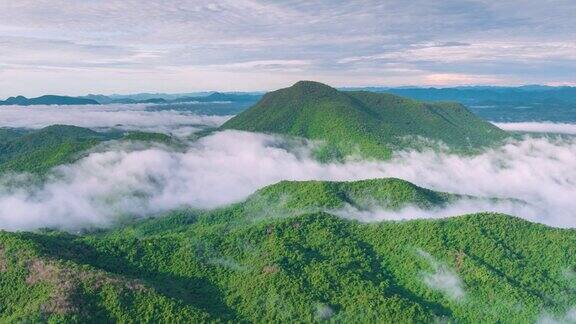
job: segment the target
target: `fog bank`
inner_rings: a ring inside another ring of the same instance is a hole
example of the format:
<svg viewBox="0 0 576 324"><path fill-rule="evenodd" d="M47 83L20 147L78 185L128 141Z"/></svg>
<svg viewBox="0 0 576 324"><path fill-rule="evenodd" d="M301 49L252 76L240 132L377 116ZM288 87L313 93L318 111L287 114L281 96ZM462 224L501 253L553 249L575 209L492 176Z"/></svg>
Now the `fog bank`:
<svg viewBox="0 0 576 324"><path fill-rule="evenodd" d="M576 135L576 124L565 123L543 122L512 122L510 123L495 123L495 125L505 130L510 131L537 132L535 133L550 133L567 134Z"/></svg>
<svg viewBox="0 0 576 324"><path fill-rule="evenodd" d="M261 187L283 180L354 180L384 177L398 177L430 189L487 197L515 198L527 201L529 205L509 203L492 204L464 201L442 210L426 211L408 207L398 212L343 210L338 214L367 221L439 217L489 210L509 213L531 220L555 226L576 227L576 167L576 141L526 138L512 141L500 148L475 156L459 156L441 152L399 152L390 161L348 161L344 163L320 164L310 157L311 143L296 144L275 136L233 131L225 131L208 136L194 143L184 153L159 146L137 150L120 145L110 147L108 151L92 153L77 163L57 168L44 184L30 184L30 177L25 175L7 176L0 179L0 228L9 230L32 229L49 226L72 230L87 226L107 226L120 215L145 216L184 206L199 208L212 208L240 201Z"/></svg>
<svg viewBox="0 0 576 324"><path fill-rule="evenodd" d="M231 116L211 116L199 115L183 110L171 110L147 109L147 104L112 104L110 105L31 106L1 106L0 122L3 127L40 128L56 124L72 125L94 129L105 128L118 128L126 130L137 130L170 133L177 135L184 135L195 130L194 126L204 125L214 127L218 126L225 122Z"/></svg>

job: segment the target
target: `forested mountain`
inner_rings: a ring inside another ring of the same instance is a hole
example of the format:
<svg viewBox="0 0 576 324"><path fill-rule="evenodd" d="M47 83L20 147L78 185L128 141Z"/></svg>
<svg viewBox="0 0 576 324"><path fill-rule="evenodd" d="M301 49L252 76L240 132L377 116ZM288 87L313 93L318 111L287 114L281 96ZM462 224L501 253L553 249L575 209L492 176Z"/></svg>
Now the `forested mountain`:
<svg viewBox="0 0 576 324"><path fill-rule="evenodd" d="M454 103L426 103L389 94L382 94L363 91L353 92L340 91L320 83L309 81L301 81L291 87L268 93L254 106L231 119L223 125L221 129L234 129L258 132L284 134L325 141L338 152L349 154L357 151L365 156L387 158L392 150L421 144L421 138L432 141L440 141L457 150L467 150L491 145L507 137L506 133L495 126L477 117L460 104Z"/></svg>
<svg viewBox="0 0 576 324"><path fill-rule="evenodd" d="M262 189L243 203L209 212L180 210L161 217L124 225L112 230L81 235L47 231L40 233L0 233L0 297L3 301L0 318L4 322L35 321L79 322L223 322L311 322L327 320L338 322L381 322L385 323L445 321L452 322L533 322L546 315L562 317L576 302L574 275L576 231L549 228L508 216L495 214L476 214L441 220L423 220L402 222L361 223L309 208L325 207L332 208L355 202L356 197L390 202L385 208L418 201L426 205L444 203L451 195L429 191L395 179L377 179L352 183L284 182ZM270 212L271 201L285 201L284 208Z"/></svg>

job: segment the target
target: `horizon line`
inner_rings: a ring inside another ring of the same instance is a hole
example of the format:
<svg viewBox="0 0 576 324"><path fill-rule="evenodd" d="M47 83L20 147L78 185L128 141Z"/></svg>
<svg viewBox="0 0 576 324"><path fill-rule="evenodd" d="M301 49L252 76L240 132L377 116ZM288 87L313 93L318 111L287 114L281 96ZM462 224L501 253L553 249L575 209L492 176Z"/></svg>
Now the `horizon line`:
<svg viewBox="0 0 576 324"><path fill-rule="evenodd" d="M508 88L512 89L517 88L538 87L547 88L576 88L576 84L566 84L562 85L552 84L534 84L512 85L489 85L485 84L465 85L404 85L396 86L374 85L352 86L332 86L324 82L316 81L340 90L369 88L382 89L445 89L468 88ZM0 101L22 96L28 99L52 95L56 96L75 97L83 97L92 95L113 96L123 96L151 94L166 95L182 95L206 93L265 93L276 90L286 88L290 86L276 88L263 90L241 90L223 89L201 90L180 91L174 92L144 91L121 93L107 93L89 92L85 94L77 95L57 93L44 93L39 95L29 96L18 94L5 97L0 97ZM301 80L304 81L315 81L313 80Z"/></svg>

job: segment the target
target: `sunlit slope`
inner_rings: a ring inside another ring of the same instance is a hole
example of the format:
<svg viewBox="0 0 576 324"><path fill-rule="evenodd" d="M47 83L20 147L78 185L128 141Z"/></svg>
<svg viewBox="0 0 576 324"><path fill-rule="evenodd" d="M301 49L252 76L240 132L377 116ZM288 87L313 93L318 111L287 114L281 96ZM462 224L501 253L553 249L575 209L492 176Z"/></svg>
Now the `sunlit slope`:
<svg viewBox="0 0 576 324"><path fill-rule="evenodd" d="M354 182L283 182L262 189L245 202L211 212L181 211L107 231L84 235L72 235L55 232L31 233L4 233L0 235L0 299L5 302L0 310L0 321L36 321L41 320L99 322L105 321L190 322L206 321L261 322L319 321L325 319L346 322L432 322L436 320L463 322L532 322L548 314L563 314L576 304L574 267L576 263L576 231L551 228L499 214L476 214L441 220L426 220L367 224L343 219L325 212L308 212L307 207L337 208L346 204L358 205L357 199L372 197L374 201L387 201L392 209L407 203L436 205L446 203L453 196L429 191L395 178ZM283 194L286 208L277 208L272 214L262 214L259 203L268 202L271 210Z"/></svg>
<svg viewBox="0 0 576 324"><path fill-rule="evenodd" d="M456 150L469 150L493 144L505 138L507 134L495 126L477 117L460 104L454 103L426 103L389 94L373 93L364 91L352 92L339 91L321 83L309 81L300 81L291 87L268 93L257 104L223 124L222 129L234 129L257 132L285 134L326 141L333 146L335 150L343 154L359 153L371 157L388 157L391 150L423 144L414 137L420 137L435 141L441 141Z"/></svg>

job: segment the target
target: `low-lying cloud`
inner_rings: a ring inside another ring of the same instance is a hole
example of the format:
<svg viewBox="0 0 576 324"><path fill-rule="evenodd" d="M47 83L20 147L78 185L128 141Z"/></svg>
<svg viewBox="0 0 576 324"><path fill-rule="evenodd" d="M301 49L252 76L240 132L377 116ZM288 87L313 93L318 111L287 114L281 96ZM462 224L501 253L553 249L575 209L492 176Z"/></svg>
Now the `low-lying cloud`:
<svg viewBox="0 0 576 324"><path fill-rule="evenodd" d="M361 209L348 205L341 209L329 212L345 218L357 220L364 222L374 222L390 220L394 221L420 219L435 219L444 218L457 215L462 215L480 212L494 212L503 213L511 215L524 215L526 218L533 219L537 218L539 214L535 211L534 206L521 201L508 199L495 200L487 199L470 199L464 198L451 204L430 209L426 209L410 205L404 207L399 210L390 210L381 208L376 205Z"/></svg>
<svg viewBox="0 0 576 324"><path fill-rule="evenodd" d="M548 133L565 134L576 135L576 124L566 123L542 122L512 122L510 123L494 123L499 127L505 130L511 131L533 132L538 133Z"/></svg>
<svg viewBox="0 0 576 324"><path fill-rule="evenodd" d="M418 255L425 259L429 264L432 270L433 271L423 273L423 280L425 284L431 288L440 292L450 299L457 301L461 301L465 295L464 284L458 275L445 264L437 260L427 252L422 250L418 250Z"/></svg>
<svg viewBox="0 0 576 324"><path fill-rule="evenodd" d="M321 164L311 158L312 143L298 145L276 136L225 130L193 142L186 151L176 151L167 147L157 146L136 150L121 144L109 147L105 151L95 152L74 164L58 167L42 185L33 181L33 177L24 175L3 176L0 181L0 228L11 230L34 229L42 227L54 227L71 230L87 226L108 226L120 215L145 216L184 206L209 209L240 201L261 187L283 180L354 180L384 177L397 177L431 189L486 197L515 198L528 203L501 202L493 204L463 201L445 209L428 211L408 207L398 212L372 211L368 214L352 210L340 212L345 216L372 221L378 220L441 217L489 210L509 213L531 220L555 226L576 227L576 168L576 140L568 139L524 138L475 156L461 156L440 152L400 152L388 161L348 161L344 163Z"/></svg>
<svg viewBox="0 0 576 324"><path fill-rule="evenodd" d="M56 124L63 124L98 129L118 128L126 130L138 130L168 133L176 135L186 135L197 130L201 126L218 126L225 122L231 116L212 116L200 115L184 110L175 110L147 109L147 105L141 104L112 104L114 105L50 106L5 106L0 108L0 126L5 127L28 128L40 128Z"/></svg>
<svg viewBox="0 0 576 324"><path fill-rule="evenodd" d="M556 315L548 313L541 314L536 323L539 324L567 324L576 322L576 307L572 307L564 314Z"/></svg>

